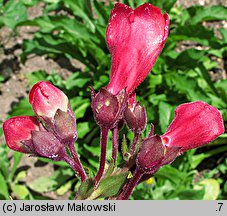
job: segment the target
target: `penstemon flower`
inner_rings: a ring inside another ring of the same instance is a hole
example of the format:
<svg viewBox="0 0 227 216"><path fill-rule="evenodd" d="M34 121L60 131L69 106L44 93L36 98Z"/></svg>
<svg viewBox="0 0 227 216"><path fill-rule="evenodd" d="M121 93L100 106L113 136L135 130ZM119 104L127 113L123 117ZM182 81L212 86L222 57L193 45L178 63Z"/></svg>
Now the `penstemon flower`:
<svg viewBox="0 0 227 216"><path fill-rule="evenodd" d="M180 153L190 149L199 147L212 141L224 132L224 125L222 117L218 109L202 101L198 101L196 102L186 103L181 105L177 107L174 118L172 122L169 126L166 132L161 136L163 144L167 147L181 147Z"/></svg>
<svg viewBox="0 0 227 216"><path fill-rule="evenodd" d="M112 94L117 95L120 91L126 87L127 93L130 95L135 89L147 76L154 64L163 47L168 36L169 26L169 18L167 13L162 14L160 9L148 3L143 4L134 10L128 6L120 3L117 3L111 13L110 19L107 27L106 36L107 44L111 54L112 60L110 79L110 81L107 88Z"/></svg>

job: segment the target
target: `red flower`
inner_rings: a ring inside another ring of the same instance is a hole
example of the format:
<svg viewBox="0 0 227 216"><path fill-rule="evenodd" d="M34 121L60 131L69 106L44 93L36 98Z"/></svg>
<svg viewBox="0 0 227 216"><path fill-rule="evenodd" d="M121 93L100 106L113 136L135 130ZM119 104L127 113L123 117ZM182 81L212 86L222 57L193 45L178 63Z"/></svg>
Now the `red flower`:
<svg viewBox="0 0 227 216"><path fill-rule="evenodd" d="M3 127L3 129L5 137L6 142L9 148L13 149L13 150L25 153L33 153L32 149L33 149L31 138L32 138L32 131L39 131L39 123L35 117L25 116L18 116L20 117L15 117L11 118L4 122Z"/></svg>
<svg viewBox="0 0 227 216"><path fill-rule="evenodd" d="M42 117L46 117L53 118L57 110L59 109L65 112L67 112L68 108L68 104L69 102L67 96L60 90L51 84L51 83L43 81L39 81L41 82L36 83L32 88L29 95L29 101L32 106L34 111L37 116Z"/></svg>
<svg viewBox="0 0 227 216"><path fill-rule="evenodd" d="M166 132L161 136L163 144L168 147L181 147L180 152L183 152L187 150L201 146L212 141L224 132L224 126L222 117L218 109L206 103L201 101L186 103L179 106L177 108L175 111L175 116L172 122L169 126Z"/></svg>
<svg viewBox="0 0 227 216"><path fill-rule="evenodd" d="M112 61L110 80L107 89L114 95L118 94L123 88L127 87L127 93L131 94L136 87L144 80L154 64L163 47L168 35L169 19L167 12L163 16L160 9L148 3L143 4L134 10L128 6L120 3L117 3L111 13L111 15L107 29L106 35L107 39L107 44L111 53Z"/></svg>

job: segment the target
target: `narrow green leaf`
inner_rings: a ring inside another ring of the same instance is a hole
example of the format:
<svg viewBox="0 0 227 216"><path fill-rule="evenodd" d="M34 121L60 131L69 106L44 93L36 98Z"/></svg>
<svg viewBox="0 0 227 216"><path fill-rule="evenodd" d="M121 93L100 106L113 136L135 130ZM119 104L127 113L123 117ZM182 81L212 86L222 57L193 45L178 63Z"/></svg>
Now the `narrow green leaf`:
<svg viewBox="0 0 227 216"><path fill-rule="evenodd" d="M185 173L180 172L180 171L173 167L169 165L162 167L155 175L157 178L161 178L165 180L167 179L176 185L180 184L186 176Z"/></svg>
<svg viewBox="0 0 227 216"><path fill-rule="evenodd" d="M80 200L81 200L85 199L91 195L94 188L94 180L92 179L87 179L86 181L82 183L80 187L77 195L77 199Z"/></svg>
<svg viewBox="0 0 227 216"><path fill-rule="evenodd" d="M6 198L4 199L9 199L9 195L8 188L6 180L2 174L0 172L0 194L4 196Z"/></svg>
<svg viewBox="0 0 227 216"><path fill-rule="evenodd" d="M215 179L205 179L201 181L200 180L199 185L196 185L195 188L201 188L199 187L204 186L205 188L205 193L203 199L204 200L215 200L217 199L220 192L220 186L217 180Z"/></svg>
<svg viewBox="0 0 227 216"><path fill-rule="evenodd" d="M160 101L158 110L159 116L159 122L161 127L161 131L164 133L166 130L170 122L173 117L173 112L175 107L174 107L169 104L165 102Z"/></svg>
<svg viewBox="0 0 227 216"><path fill-rule="evenodd" d="M27 19L27 14L26 7L24 6L22 1L7 1L6 5L3 8L3 17L1 17L5 25L12 29L16 27L16 25L23 21Z"/></svg>
<svg viewBox="0 0 227 216"><path fill-rule="evenodd" d="M203 21L220 20L227 20L227 8L223 6L219 5L214 5L216 6L204 7L197 7L197 9L195 15L190 19L190 23L193 24L195 24Z"/></svg>
<svg viewBox="0 0 227 216"><path fill-rule="evenodd" d="M28 199L29 194L29 190L25 187L27 186L17 184L13 184L11 187L13 192L16 196L17 197L20 199Z"/></svg>
<svg viewBox="0 0 227 216"><path fill-rule="evenodd" d="M96 199L99 198L104 198L112 196L115 196L119 191L123 185L126 180L127 177L129 173L127 170L126 172L122 173L120 173L106 177L103 178L100 183L98 187L88 198L90 200Z"/></svg>
<svg viewBox="0 0 227 216"><path fill-rule="evenodd" d="M12 181L12 177L13 178L16 171L20 162L22 157L22 153L16 152L14 152L13 157L13 165L12 170L10 174L10 177L9 177Z"/></svg>

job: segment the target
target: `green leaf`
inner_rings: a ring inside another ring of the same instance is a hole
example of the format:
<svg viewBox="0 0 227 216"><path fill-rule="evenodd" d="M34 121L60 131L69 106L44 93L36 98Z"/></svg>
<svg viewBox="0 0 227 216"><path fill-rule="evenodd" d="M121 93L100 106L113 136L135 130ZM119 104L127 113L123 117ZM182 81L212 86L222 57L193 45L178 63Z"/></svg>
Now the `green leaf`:
<svg viewBox="0 0 227 216"><path fill-rule="evenodd" d="M178 196L180 200L202 200L204 196L204 189L199 190L195 190L189 189L188 190L184 190L179 192L177 195Z"/></svg>
<svg viewBox="0 0 227 216"><path fill-rule="evenodd" d="M65 183L67 184L62 185L58 190L57 188L56 193L60 196L64 195L65 193L69 191L72 186L72 185L74 181L72 180L67 182Z"/></svg>
<svg viewBox="0 0 227 216"><path fill-rule="evenodd" d="M77 124L78 138L82 139L80 138L82 138L90 131L89 122L81 122L83 123L79 123Z"/></svg>
<svg viewBox="0 0 227 216"><path fill-rule="evenodd" d="M214 5L216 6L205 7L207 8L201 7L197 7L196 10L197 8L195 15L190 19L190 23L192 24L196 24L203 21L220 20L227 20L227 8L223 6L219 5Z"/></svg>
<svg viewBox="0 0 227 216"><path fill-rule="evenodd" d="M22 157L22 153L16 152L14 152L13 157L13 165L12 170L10 174L10 177L9 177L12 181L12 177L13 178L16 171L20 162Z"/></svg>
<svg viewBox="0 0 227 216"><path fill-rule="evenodd" d="M176 1L177 0L167 0L169 1L163 0L153 0L152 3L153 4L158 7L160 8L164 11L169 12L170 10L174 5Z"/></svg>
<svg viewBox="0 0 227 216"><path fill-rule="evenodd" d="M7 145L6 144L2 144L1 146L0 144L0 162L1 166L0 167L0 172L1 170L3 175L7 180L11 180L7 177L9 177L9 171L10 163L7 155L9 150Z"/></svg>
<svg viewBox="0 0 227 216"><path fill-rule="evenodd" d="M100 146L99 145L95 146L89 146L86 144L85 143L84 148L87 150L93 155L98 157L100 154ZM97 142L95 143L99 143L99 138L96 138L96 140Z"/></svg>
<svg viewBox="0 0 227 216"><path fill-rule="evenodd" d="M81 97L75 97L70 100L70 102L71 106L74 111L75 115L77 119L82 118L83 118L86 111L87 111L88 107L90 107L90 101L89 99L85 99Z"/></svg>
<svg viewBox="0 0 227 216"><path fill-rule="evenodd" d="M173 32L170 36L169 40L172 41L176 41L189 40L200 43L201 44L205 46L213 45L214 46L218 46L218 42L214 35L214 33L212 30L205 28L205 27L198 24L199 25L194 25L190 24L192 25L183 26L179 26L176 28L175 28Z"/></svg>
<svg viewBox="0 0 227 216"><path fill-rule="evenodd" d="M128 161L130 157L128 143L127 145L127 140L125 134L123 136L122 146L121 144L121 150L123 158L125 161Z"/></svg>
<svg viewBox="0 0 227 216"><path fill-rule="evenodd" d="M172 88L179 93L185 95L189 101L203 100L205 101L207 100L206 93L199 87L196 79L187 77L185 75L174 73L170 73L165 75L166 81L168 85L168 86L172 86Z"/></svg>
<svg viewBox="0 0 227 216"><path fill-rule="evenodd" d="M99 185L97 189L87 198L90 200L91 200L99 198L104 198L112 196L115 196L119 191L125 182L129 172L127 171L123 173L119 173L106 177L105 177L101 180Z"/></svg>
<svg viewBox="0 0 227 216"><path fill-rule="evenodd" d="M170 181L176 185L177 185L181 184L183 180L186 176L185 173L180 172L180 171L173 167L169 165L162 167L155 175L155 177L160 178L164 180L168 179Z"/></svg>
<svg viewBox="0 0 227 216"><path fill-rule="evenodd" d="M36 83L42 80L45 80L47 78L48 74L44 71L38 70L40 71L35 71L31 73L27 73L26 76L28 80L28 85L31 86L32 86Z"/></svg>
<svg viewBox="0 0 227 216"><path fill-rule="evenodd" d="M42 192L40 193L52 191L57 187L57 183L56 179L55 179L52 177L47 176L43 176L35 180L27 185L33 190L37 192Z"/></svg>
<svg viewBox="0 0 227 216"><path fill-rule="evenodd" d="M53 191L60 187L64 183L73 175L73 170L72 172L71 168L63 168L58 170L51 176L43 176L39 178L28 184L29 187L33 190L40 193L46 192Z"/></svg>
<svg viewBox="0 0 227 216"><path fill-rule="evenodd" d="M4 14L2 18L1 18L6 26L7 26L13 29L14 28L15 28L17 24L27 19L27 16L26 7L24 6L22 1L7 1L6 5L3 8L3 14Z"/></svg>
<svg viewBox="0 0 227 216"><path fill-rule="evenodd" d="M27 190L26 186L17 184L13 184L11 187L14 194L20 199L28 199L29 193L30 195L28 188Z"/></svg>
<svg viewBox="0 0 227 216"><path fill-rule="evenodd" d="M26 171L22 170L24 171L20 171L17 175L14 181L14 184L16 184L22 179L26 177L27 175Z"/></svg>
<svg viewBox="0 0 227 216"><path fill-rule="evenodd" d="M77 87L80 88L81 88L91 79L89 78L87 73L79 72L75 72L77 73L74 73L66 80L65 85L67 90L71 90Z"/></svg>
<svg viewBox="0 0 227 216"><path fill-rule="evenodd" d="M0 83L3 82L4 82L5 78L4 76L0 75Z"/></svg>
<svg viewBox="0 0 227 216"><path fill-rule="evenodd" d="M111 158L110 163L107 165L108 167L106 171L105 176L106 177L110 176L114 170L115 166L115 164L113 158Z"/></svg>
<svg viewBox="0 0 227 216"><path fill-rule="evenodd" d="M20 100L18 104L14 105L12 109L9 113L9 115L10 117L15 116L21 116L25 115L32 116L34 115L34 113L30 104L28 100L28 98Z"/></svg>
<svg viewBox="0 0 227 216"><path fill-rule="evenodd" d="M217 148L214 149L206 152L205 153L201 153L197 155L193 155L191 161L191 166L192 168L196 168L203 160L212 156L222 153L227 151L227 146L224 145L224 146Z"/></svg>
<svg viewBox="0 0 227 216"><path fill-rule="evenodd" d="M95 31L95 26L92 22L91 18L87 15L91 12L88 9L88 5L86 0L76 1L69 0L65 0L64 2L65 6L71 10L76 17L78 17L82 18L85 22L88 28L93 32Z"/></svg>
<svg viewBox="0 0 227 216"><path fill-rule="evenodd" d="M9 199L9 195L8 188L6 180L2 174L0 172L0 194L4 196L6 198L4 199Z"/></svg>
<svg viewBox="0 0 227 216"><path fill-rule="evenodd" d="M83 200L90 196L91 195L94 188L94 180L92 179L87 179L86 181L82 183L79 189L77 196L77 200Z"/></svg>
<svg viewBox="0 0 227 216"><path fill-rule="evenodd" d="M166 130L170 122L173 117L173 112L175 107L174 107L169 104L165 102L160 101L158 110L159 116L159 122L161 127L161 131L164 133Z"/></svg>
<svg viewBox="0 0 227 216"><path fill-rule="evenodd" d="M30 7L35 5L40 1L38 0L22 0L22 1L25 6L29 6Z"/></svg>
<svg viewBox="0 0 227 216"><path fill-rule="evenodd" d="M220 32L222 36L223 42L226 43L227 43L227 29L223 28L222 29L221 27Z"/></svg>
<svg viewBox="0 0 227 216"><path fill-rule="evenodd" d="M217 180L215 179L205 179L201 181L200 180L199 185L194 186L197 188L201 187L201 185L204 186L205 190L205 194L204 195L203 200L215 200L217 199L220 192L220 186Z"/></svg>

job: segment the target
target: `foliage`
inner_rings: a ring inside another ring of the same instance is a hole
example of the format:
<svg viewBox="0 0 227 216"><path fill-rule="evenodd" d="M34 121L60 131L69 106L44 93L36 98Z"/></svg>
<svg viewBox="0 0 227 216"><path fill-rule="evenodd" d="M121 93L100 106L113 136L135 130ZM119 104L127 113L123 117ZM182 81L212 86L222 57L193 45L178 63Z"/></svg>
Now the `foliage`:
<svg viewBox="0 0 227 216"><path fill-rule="evenodd" d="M99 130L94 122L90 106L90 94L88 86L93 86L96 90L107 84L111 62L110 55L105 42L105 29L108 22L109 14L113 6L113 2L106 3L96 0L85 1L59 0L53 1L43 0L45 6L42 15L29 21L26 14L26 9L40 2L36 0L24 1L9 1L5 4L0 0L0 26L7 26L15 31L18 26L36 26L39 30L35 32L32 39L23 41L23 52L21 56L22 62L26 62L27 57L31 54L44 55L54 59L62 57L69 59L78 59L84 66L84 71L76 70L65 80L56 73L49 75L44 71L35 71L27 75L29 87L39 80L49 80L64 91L70 99L71 104L77 118L79 138L76 145L84 163L90 171L90 177L92 177L98 165L99 144L98 139ZM226 58L227 52L227 30L223 28L217 30L221 37L217 37L214 30L203 25L205 21L226 20L227 8L219 5L206 7L194 6L186 9L174 6L176 0L148 1L169 13L171 22L170 34L162 53L148 77L139 87L137 93L139 99L148 109L148 122L157 125L154 131L158 134L164 133L168 125L172 121L174 108L183 102L202 100L218 108L221 112L226 124L227 120L227 79L213 79L210 72L219 69L218 60ZM170 166L163 167L153 178L152 185L145 182L139 185L133 194L132 199L227 199L226 169L227 165L226 154L226 145L227 137L225 133L217 140L206 147L197 150L192 150L181 156ZM41 199L41 196L34 196L34 191L40 193L52 191L62 194L76 186L77 181L73 179L71 169L65 169L64 164L59 164L55 173L50 177L42 177L27 185L22 184L21 180L26 176L26 171L16 171L22 156L18 153L14 153L12 157L8 157L8 150L4 145L0 145L0 176L0 198L9 199L12 192L18 199ZM31 115L32 112L27 99L23 99L14 106L8 116L21 115ZM123 0L122 2L134 8L146 1L143 0ZM132 134L127 133L126 140L132 140ZM60 183L56 180L59 175L63 176ZM13 157L13 168L9 172L12 159ZM121 138L126 132L124 128L121 132ZM0 75L0 83L5 80ZM123 158L118 157L119 164ZM218 159L218 164L212 163ZM150 133L147 129L144 133Z"/></svg>

